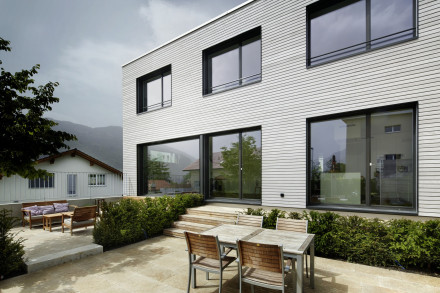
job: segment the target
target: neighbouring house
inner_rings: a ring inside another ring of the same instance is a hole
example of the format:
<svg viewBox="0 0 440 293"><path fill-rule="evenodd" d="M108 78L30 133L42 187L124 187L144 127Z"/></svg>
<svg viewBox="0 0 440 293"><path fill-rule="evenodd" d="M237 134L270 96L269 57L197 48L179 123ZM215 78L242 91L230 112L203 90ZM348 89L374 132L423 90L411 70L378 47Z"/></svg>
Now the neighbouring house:
<svg viewBox="0 0 440 293"><path fill-rule="evenodd" d="M262 204L270 206L440 217L440 165L438 161L440 136L440 60L439 55L440 7L435 1L421 0L340 0L330 1L250 0L149 52L123 65L123 143L124 179L137 186L137 195L147 195L159 192L151 187L158 179L178 187L173 192L195 191L203 193L207 201Z"/></svg>
<svg viewBox="0 0 440 293"><path fill-rule="evenodd" d="M123 190L123 179L122 172L108 165L103 162L76 149L72 149L57 154L41 158L37 162L37 168L46 170L50 175L43 178L27 179L17 175L9 176L11 177L2 176L0 180L0 203L24 202L29 201L58 199L91 198L115 196L122 196Z"/></svg>

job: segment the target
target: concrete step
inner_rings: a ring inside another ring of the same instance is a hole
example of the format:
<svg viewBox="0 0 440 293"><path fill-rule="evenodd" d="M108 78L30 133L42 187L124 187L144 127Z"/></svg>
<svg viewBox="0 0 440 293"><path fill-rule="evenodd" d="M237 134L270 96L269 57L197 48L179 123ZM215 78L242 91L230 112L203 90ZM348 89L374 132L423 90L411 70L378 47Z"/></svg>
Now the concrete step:
<svg viewBox="0 0 440 293"><path fill-rule="evenodd" d="M184 238L184 234L183 234L185 230L184 230L177 228L168 228L163 230L163 235L172 236L170 237Z"/></svg>
<svg viewBox="0 0 440 293"><path fill-rule="evenodd" d="M192 215L210 217L222 219L236 221L238 212L233 210L234 209L228 209L220 211L216 211L209 208L197 207L199 208L193 208L187 209L187 213L188 215Z"/></svg>
<svg viewBox="0 0 440 293"><path fill-rule="evenodd" d="M219 218L212 216L202 215L196 214L198 215L190 214L179 215L179 220L182 221L190 222L208 225L217 226L224 224L234 224L236 219L237 218L231 219Z"/></svg>
<svg viewBox="0 0 440 293"><path fill-rule="evenodd" d="M76 248L55 253L43 256L26 261L27 268L27 272L30 273L61 264L75 260L81 259L93 255L103 253L103 246L95 244L90 244Z"/></svg>
<svg viewBox="0 0 440 293"><path fill-rule="evenodd" d="M173 223L173 228L177 228L183 230L191 231L196 232L202 232L210 229L215 227L216 226L204 224L196 222L180 221L178 221Z"/></svg>

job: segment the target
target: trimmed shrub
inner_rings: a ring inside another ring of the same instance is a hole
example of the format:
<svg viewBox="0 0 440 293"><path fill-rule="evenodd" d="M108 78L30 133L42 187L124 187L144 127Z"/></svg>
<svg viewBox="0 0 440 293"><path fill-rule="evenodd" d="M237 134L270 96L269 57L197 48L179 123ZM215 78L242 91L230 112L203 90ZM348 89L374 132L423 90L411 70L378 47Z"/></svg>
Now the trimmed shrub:
<svg viewBox="0 0 440 293"><path fill-rule="evenodd" d="M199 194L181 194L173 197L167 196L153 198L147 197L143 200L123 199L117 202L103 204L101 218L96 224L93 232L94 242L103 246L105 250L133 243L161 234L164 229L170 227L173 221L177 220L180 215L185 213L187 208L198 206L202 204L204 200L203 196Z"/></svg>
<svg viewBox="0 0 440 293"><path fill-rule="evenodd" d="M17 234L12 233L11 229L17 224L18 220L17 218L11 216L12 212L3 208L0 212L0 280L6 278L25 273L26 271L26 266L23 258L25 254L23 244L24 238L16 238Z"/></svg>

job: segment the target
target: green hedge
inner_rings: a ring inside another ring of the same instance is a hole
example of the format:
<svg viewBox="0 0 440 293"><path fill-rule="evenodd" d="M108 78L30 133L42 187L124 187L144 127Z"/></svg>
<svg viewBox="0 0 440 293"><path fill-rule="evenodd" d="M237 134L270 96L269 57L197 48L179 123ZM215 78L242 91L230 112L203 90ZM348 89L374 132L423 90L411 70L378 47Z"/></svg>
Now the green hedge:
<svg viewBox="0 0 440 293"><path fill-rule="evenodd" d="M125 245L136 242L161 234L164 229L170 227L173 221L177 220L180 214L184 214L187 208L198 206L203 203L203 196L199 194L181 194L173 197L167 196L153 198L147 197L143 200L125 199L112 203L104 203L102 209L102 214L99 221L97 221L93 234L94 242L103 246L105 250Z"/></svg>
<svg viewBox="0 0 440 293"><path fill-rule="evenodd" d="M16 233L12 233L11 230L17 223L19 220L16 218L11 216L12 212L8 210L2 209L0 212L0 281L4 278L12 277L26 272L26 266L24 261L24 257L25 251L22 243L25 240L20 237L18 238Z"/></svg>
<svg viewBox="0 0 440 293"><path fill-rule="evenodd" d="M414 269L419 269L440 273L440 220L433 220L422 222L405 219L396 219L388 221L377 219L368 219L357 216L344 217L332 212L319 212L313 211L300 213L294 212L288 213L275 209L268 211L261 209L250 209L244 210L245 214L264 216L263 227L272 229L276 228L276 217L283 217L297 219L309 219L308 233L315 234L315 247L316 255L325 257L345 260L368 265L389 267L396 266Z"/></svg>

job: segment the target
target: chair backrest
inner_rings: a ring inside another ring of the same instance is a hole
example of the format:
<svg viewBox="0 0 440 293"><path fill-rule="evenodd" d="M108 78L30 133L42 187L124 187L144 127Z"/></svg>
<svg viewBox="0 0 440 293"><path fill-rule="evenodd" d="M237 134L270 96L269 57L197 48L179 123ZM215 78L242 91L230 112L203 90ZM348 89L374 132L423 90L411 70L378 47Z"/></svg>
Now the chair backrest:
<svg viewBox="0 0 440 293"><path fill-rule="evenodd" d="M236 224L239 225L252 226L261 228L263 224L263 216L246 215L238 214Z"/></svg>
<svg viewBox="0 0 440 293"><path fill-rule="evenodd" d="M283 251L282 246L275 245L271 244L262 244L239 240L237 243L239 259L241 266L279 273L284 273Z"/></svg>
<svg viewBox="0 0 440 293"><path fill-rule="evenodd" d="M203 235L196 233L189 232L185 231L184 233L187 244L188 249L188 253L212 259L220 260L220 247L217 236L207 235Z"/></svg>
<svg viewBox="0 0 440 293"><path fill-rule="evenodd" d="M294 232L307 233L308 225L308 220L287 219L285 218L277 218L277 222L276 229L279 230L291 231Z"/></svg>
<svg viewBox="0 0 440 293"><path fill-rule="evenodd" d="M74 211L72 218L72 221L81 222L79 221L84 221L97 218L96 217L96 213L97 207L95 204L94 206L78 207L75 208Z"/></svg>

